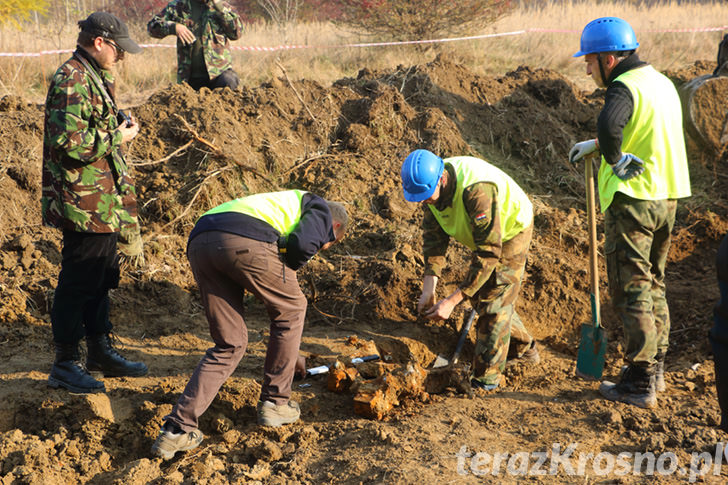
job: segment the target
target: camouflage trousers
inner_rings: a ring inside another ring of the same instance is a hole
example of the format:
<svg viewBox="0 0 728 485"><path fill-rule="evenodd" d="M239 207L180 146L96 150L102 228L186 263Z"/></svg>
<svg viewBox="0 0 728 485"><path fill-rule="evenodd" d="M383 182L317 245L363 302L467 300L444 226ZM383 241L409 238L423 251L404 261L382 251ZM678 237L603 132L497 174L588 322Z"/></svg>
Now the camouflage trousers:
<svg viewBox="0 0 728 485"><path fill-rule="evenodd" d="M657 362L655 355L667 351L670 327L669 311L666 299L664 282L666 261L671 241L671 233L675 223L676 200L664 200L650 201L634 199L618 192L605 213L605 249L610 297L623 325L626 347L626 360L629 364L650 367Z"/></svg>
<svg viewBox="0 0 728 485"><path fill-rule="evenodd" d="M473 365L473 378L486 385L495 384L499 381L509 355L518 357L528 350L533 340L514 308L520 289L532 233L532 225L518 235L503 244L501 257L491 276L471 300L473 306L479 316L477 323L477 335Z"/></svg>

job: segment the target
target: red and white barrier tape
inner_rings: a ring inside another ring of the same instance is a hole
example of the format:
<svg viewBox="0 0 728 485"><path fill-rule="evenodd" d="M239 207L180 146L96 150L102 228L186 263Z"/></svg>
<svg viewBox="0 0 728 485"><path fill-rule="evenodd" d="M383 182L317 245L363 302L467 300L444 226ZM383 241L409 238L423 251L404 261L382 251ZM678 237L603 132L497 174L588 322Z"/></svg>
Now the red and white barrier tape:
<svg viewBox="0 0 728 485"><path fill-rule="evenodd" d="M520 35L528 33L569 33L580 34L580 30L529 28L529 29L500 33L461 37L424 40L402 41L367 43L357 43L334 45L282 45L266 47L262 46L231 46L231 50L270 52L299 49L330 48L356 48L390 46L441 43ZM637 32L662 33L684 33L711 32L728 30L728 25L717 27L712 27L688 29L653 29L643 30ZM0 53L0 57L38 57L45 55L72 53L73 49L63 49L61 50L45 50L35 53ZM144 48L175 48L176 44L139 44Z"/></svg>
<svg viewBox="0 0 728 485"><path fill-rule="evenodd" d="M60 50L45 50L35 53L0 53L0 57L39 57L43 55L69 53L73 52L73 49L64 49Z"/></svg>
<svg viewBox="0 0 728 485"><path fill-rule="evenodd" d="M723 26L715 27L697 28L675 29L650 29L638 30L635 32L658 33L671 33L710 32L728 30L728 26ZM581 33L581 30L554 29L530 28L526 32L553 33Z"/></svg>

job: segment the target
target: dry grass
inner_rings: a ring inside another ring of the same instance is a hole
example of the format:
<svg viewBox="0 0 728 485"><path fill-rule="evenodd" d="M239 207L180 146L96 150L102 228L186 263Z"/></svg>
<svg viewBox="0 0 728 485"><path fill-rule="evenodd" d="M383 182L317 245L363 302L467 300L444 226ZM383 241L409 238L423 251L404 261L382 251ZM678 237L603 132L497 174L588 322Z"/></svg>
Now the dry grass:
<svg viewBox="0 0 728 485"><path fill-rule="evenodd" d="M692 29L721 26L728 18L728 3L690 4L665 3L651 8L637 7L629 3L592 1L586 2L554 2L536 9L521 9L502 19L486 31L472 34L511 32L531 28L569 30L574 32L549 33L531 32L521 35L455 42L434 46L395 46L362 48L330 47L352 43L373 41L324 23L300 24L285 30L261 24L249 25L241 39L234 42L233 46L273 46L284 44L331 46L271 52L234 50L234 64L245 85L254 86L282 73L275 61L283 65L292 79L308 78L326 85L345 76L355 76L360 68L380 69L430 61L439 52L446 52L478 73L499 76L522 65L549 68L562 73L584 89L594 89L591 80L585 76L582 60L570 57L578 48L580 31L588 21L599 16L612 15L627 19L637 31L641 56L662 70L679 68L699 60L714 60L722 32L665 33L649 31L669 29ZM175 81L176 57L174 48L147 48L142 54L127 57L118 70L123 104L136 104L153 91ZM0 96L10 93L20 95L34 102L43 102L48 77L69 54L60 54L29 58L0 57ZM73 48L77 29L67 24L50 33L38 31L34 25L19 31L7 26L0 28L0 52L37 52L43 50ZM174 44L173 36L162 40L151 39L142 26L132 26L132 34L141 44Z"/></svg>

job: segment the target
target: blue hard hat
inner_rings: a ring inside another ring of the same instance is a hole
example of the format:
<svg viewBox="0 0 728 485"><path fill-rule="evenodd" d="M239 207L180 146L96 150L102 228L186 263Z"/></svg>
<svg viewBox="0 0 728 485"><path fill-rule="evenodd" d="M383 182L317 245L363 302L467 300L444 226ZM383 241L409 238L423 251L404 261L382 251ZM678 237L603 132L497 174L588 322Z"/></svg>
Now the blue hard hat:
<svg viewBox="0 0 728 485"><path fill-rule="evenodd" d="M625 20L615 17L603 17L594 20L587 24L582 32L580 43L580 51L574 54L573 57L578 57L588 54L604 52L625 51L634 50L639 46L633 29Z"/></svg>
<svg viewBox="0 0 728 485"><path fill-rule="evenodd" d="M404 198L410 202L420 202L430 198L433 194L436 188L444 169L444 163L442 159L430 151L422 149L417 149L407 156L401 168L401 175Z"/></svg>

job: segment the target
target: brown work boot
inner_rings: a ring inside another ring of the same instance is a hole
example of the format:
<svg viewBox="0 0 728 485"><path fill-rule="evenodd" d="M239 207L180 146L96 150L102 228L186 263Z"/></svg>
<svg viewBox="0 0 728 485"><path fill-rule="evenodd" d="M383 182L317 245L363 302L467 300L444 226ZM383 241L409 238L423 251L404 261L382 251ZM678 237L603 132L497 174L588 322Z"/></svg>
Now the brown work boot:
<svg viewBox="0 0 728 485"><path fill-rule="evenodd" d="M529 364L536 364L540 363L540 355L537 348L536 341L532 340L530 347L519 357L520 360Z"/></svg>
<svg viewBox="0 0 728 485"><path fill-rule="evenodd" d="M172 425L168 422L162 428L152 447L152 453L166 460L172 459L176 452L191 450L199 446L203 439L203 433L197 429L186 433Z"/></svg>
<svg viewBox="0 0 728 485"><path fill-rule="evenodd" d="M533 339L527 350L522 353L521 355L514 358L509 358L506 363L507 366L514 365L512 364L522 363L530 365L534 365L540 363L540 355L537 348L535 339L534 341Z"/></svg>
<svg viewBox="0 0 728 485"><path fill-rule="evenodd" d="M257 420L259 425L274 427L279 427L285 424L290 424L299 420L300 416L300 408L297 402L291 401L282 405L276 405L270 401L259 401L257 407Z"/></svg>
<svg viewBox="0 0 728 485"><path fill-rule="evenodd" d="M647 409L655 408L657 403L656 397L654 368L649 369L638 366L631 365L621 374L619 383L613 383L609 381L604 381L600 384L599 391L607 400L623 402Z"/></svg>

